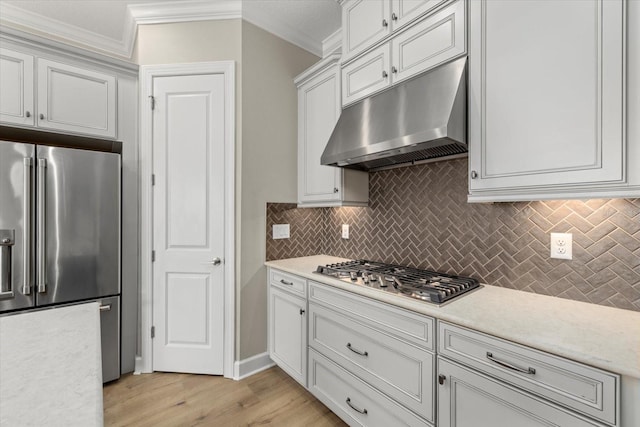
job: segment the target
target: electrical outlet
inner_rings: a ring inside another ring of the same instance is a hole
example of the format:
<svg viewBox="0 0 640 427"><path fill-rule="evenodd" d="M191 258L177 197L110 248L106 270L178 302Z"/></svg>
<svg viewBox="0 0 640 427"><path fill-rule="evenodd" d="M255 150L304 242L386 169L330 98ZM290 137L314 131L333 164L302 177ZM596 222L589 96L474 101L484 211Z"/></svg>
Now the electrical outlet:
<svg viewBox="0 0 640 427"><path fill-rule="evenodd" d="M275 239L286 239L290 238L290 225L288 224L274 224L272 228L272 238Z"/></svg>
<svg viewBox="0 0 640 427"><path fill-rule="evenodd" d="M551 258L572 260L572 233L550 233L550 254Z"/></svg>
<svg viewBox="0 0 640 427"><path fill-rule="evenodd" d="M345 239L349 239L349 225L347 224L343 224L342 227L342 238Z"/></svg>

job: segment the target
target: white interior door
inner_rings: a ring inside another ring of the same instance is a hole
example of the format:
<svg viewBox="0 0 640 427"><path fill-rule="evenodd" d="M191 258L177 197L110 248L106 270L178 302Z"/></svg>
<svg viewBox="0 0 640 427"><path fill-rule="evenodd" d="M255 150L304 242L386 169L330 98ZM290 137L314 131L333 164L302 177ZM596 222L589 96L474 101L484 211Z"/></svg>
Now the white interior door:
<svg viewBox="0 0 640 427"><path fill-rule="evenodd" d="M225 201L224 194L225 172L224 154L225 132L225 93L223 73L203 75L157 77L152 80L155 105L153 113L153 168L155 179L153 194L153 244L156 256L153 268L153 324L155 328L153 343L153 370L210 374L223 374L224 334L224 223Z"/></svg>

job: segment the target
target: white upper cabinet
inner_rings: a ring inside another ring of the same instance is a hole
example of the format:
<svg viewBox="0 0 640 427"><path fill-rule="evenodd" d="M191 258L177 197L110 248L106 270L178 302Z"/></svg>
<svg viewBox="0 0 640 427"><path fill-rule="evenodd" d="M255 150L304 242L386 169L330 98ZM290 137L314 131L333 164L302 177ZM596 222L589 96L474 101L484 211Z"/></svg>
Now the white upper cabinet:
<svg viewBox="0 0 640 427"><path fill-rule="evenodd" d="M0 123L13 125L33 127L71 133L76 133L105 138L116 138L117 94L117 80L115 76L40 57L4 47L0 49Z"/></svg>
<svg viewBox="0 0 640 427"><path fill-rule="evenodd" d="M116 80L114 76L104 74L53 61L38 58L37 66L38 72L38 126L57 130L91 134L97 136L115 138L116 134Z"/></svg>
<svg viewBox="0 0 640 427"><path fill-rule="evenodd" d="M342 3L343 52L343 62L358 55L384 38L445 1L446 0L347 0Z"/></svg>
<svg viewBox="0 0 640 427"><path fill-rule="evenodd" d="M397 27L418 16L425 15L396 33L382 43L351 60L345 61L349 56L343 56L342 83L342 106L348 105L401 81L409 78L466 53L465 0L457 0L432 13L423 15L443 1L393 1L393 9L404 11L402 22L397 12L391 12L391 22L398 22ZM343 21L343 31L347 34L343 40L345 44L351 43L347 40L352 30L349 21ZM357 1L345 3L343 14L348 13L345 9L349 6L356 6ZM353 56L366 49L352 50ZM371 43L362 45L367 49Z"/></svg>
<svg viewBox="0 0 640 427"><path fill-rule="evenodd" d="M2 48L0 51L0 121L8 123L23 125L34 125L34 82L33 76L34 56L7 49Z"/></svg>
<svg viewBox="0 0 640 427"><path fill-rule="evenodd" d="M469 1L470 30L469 65L469 133L470 201L530 200L553 198L614 196L609 190L629 186L628 153L637 156L637 148L627 149L625 133L625 31L626 27L625 6L622 0L561 0L552 2L526 1Z"/></svg>
<svg viewBox="0 0 640 427"><path fill-rule="evenodd" d="M386 36L391 32L389 11L390 11L391 0L351 0L344 3L342 9L343 47L343 61L358 54Z"/></svg>
<svg viewBox="0 0 640 427"><path fill-rule="evenodd" d="M340 55L333 55L319 63L295 79L298 86L298 203L300 207L343 206L366 206L368 199L368 173L353 170L321 165L321 157L341 112L340 101L340 79L338 61Z"/></svg>

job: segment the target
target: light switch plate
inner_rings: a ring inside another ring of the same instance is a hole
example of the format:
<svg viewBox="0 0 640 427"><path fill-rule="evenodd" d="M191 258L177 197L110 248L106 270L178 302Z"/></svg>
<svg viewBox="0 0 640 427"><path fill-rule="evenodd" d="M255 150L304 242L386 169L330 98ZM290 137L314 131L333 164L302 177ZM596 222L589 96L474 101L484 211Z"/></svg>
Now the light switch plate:
<svg viewBox="0 0 640 427"><path fill-rule="evenodd" d="M272 228L272 238L275 239L286 239L290 238L290 224L274 224Z"/></svg>
<svg viewBox="0 0 640 427"><path fill-rule="evenodd" d="M572 260L572 233L550 233L550 254L551 258Z"/></svg>
<svg viewBox="0 0 640 427"><path fill-rule="evenodd" d="M341 235L343 239L349 239L349 225L347 224L342 224L342 233Z"/></svg>

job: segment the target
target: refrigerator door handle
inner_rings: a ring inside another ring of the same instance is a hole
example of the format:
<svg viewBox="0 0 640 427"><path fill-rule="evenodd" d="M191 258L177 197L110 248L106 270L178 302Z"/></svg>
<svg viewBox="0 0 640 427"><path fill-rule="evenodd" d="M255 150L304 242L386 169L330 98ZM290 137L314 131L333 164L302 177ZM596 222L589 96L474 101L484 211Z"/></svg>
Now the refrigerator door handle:
<svg viewBox="0 0 640 427"><path fill-rule="evenodd" d="M23 204L24 237L23 242L23 282L22 292L25 296L31 294L31 246L32 238L31 234L32 218L31 202L32 196L32 158L24 158L24 190L23 195L24 199Z"/></svg>
<svg viewBox="0 0 640 427"><path fill-rule="evenodd" d="M43 158L38 158L37 161L38 172L37 177L37 227L36 231L37 235L37 270L36 274L37 284L37 292L42 293L46 292L46 252L45 239L46 199L45 195L46 179L46 174L47 160Z"/></svg>
<svg viewBox="0 0 640 427"><path fill-rule="evenodd" d="M12 257L11 246L13 246L15 242L14 236L15 234L13 229L2 229L0 232L0 299L10 299L14 297L14 293L12 287L12 278L11 271Z"/></svg>

